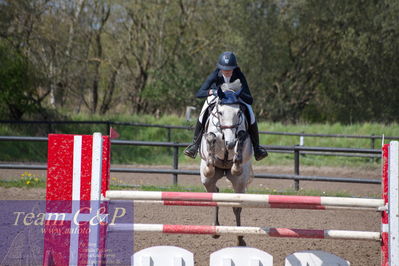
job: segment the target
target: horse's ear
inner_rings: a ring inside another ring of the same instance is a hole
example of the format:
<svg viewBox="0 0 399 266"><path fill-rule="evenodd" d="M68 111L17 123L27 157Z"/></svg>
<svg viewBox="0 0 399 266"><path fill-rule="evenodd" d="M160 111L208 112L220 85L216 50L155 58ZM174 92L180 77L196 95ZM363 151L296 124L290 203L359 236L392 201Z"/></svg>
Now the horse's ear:
<svg viewBox="0 0 399 266"><path fill-rule="evenodd" d="M224 98L225 96L225 94L220 87L219 87L217 91L217 95L219 98L220 99Z"/></svg>

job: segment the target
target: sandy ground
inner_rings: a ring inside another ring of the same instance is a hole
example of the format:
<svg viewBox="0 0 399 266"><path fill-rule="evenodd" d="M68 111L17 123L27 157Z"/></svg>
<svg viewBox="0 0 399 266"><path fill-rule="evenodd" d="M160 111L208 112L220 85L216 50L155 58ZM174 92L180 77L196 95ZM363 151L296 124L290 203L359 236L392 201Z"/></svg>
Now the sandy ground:
<svg viewBox="0 0 399 266"><path fill-rule="evenodd" d="M291 228L314 229L330 229L380 231L380 214L372 211L324 211L273 209L243 209L242 214L242 225L249 226L285 227ZM258 236L246 236L245 239L248 245L265 251L273 255L275 265L283 265L285 256L296 251L312 249L322 250L333 253L350 261L352 265L380 265L380 247L379 242L337 240L325 240L269 238ZM218 240L206 235L165 235L154 233L135 233L134 237L135 241L133 252L152 246L161 245L175 245L193 251L196 265L209 265L209 254L222 248L236 246L236 240L234 236L221 236ZM135 209L135 223L183 224L190 224L211 225L213 214L212 208L204 207L172 207L136 204ZM312 182L300 182L301 189L337 192L341 191L357 197L380 197L380 185L365 185L342 183ZM379 179L380 169L361 169L325 167L321 168L313 167L301 167L301 175L314 175L344 177L355 177L371 179ZM110 173L114 183L121 183L135 185L149 185L166 186L171 184L173 178L169 175ZM7 188L0 188L0 199L45 199L45 189ZM293 181L287 181L256 179L251 183L250 188L266 188L280 190L285 190L293 187ZM289 174L293 172L292 167L257 167L254 172L263 173L270 173ZM231 208L222 208L220 212L220 221L222 225L234 225L234 216ZM199 176L179 176L179 185L200 185ZM14 179L20 176L23 170L0 170L0 179ZM219 182L220 187L231 187L228 181L224 179ZM45 171L33 171L28 172L45 178ZM185 169L196 169L196 166L186 166ZM133 167L145 167L143 166L129 166ZM150 168L162 168L153 166Z"/></svg>

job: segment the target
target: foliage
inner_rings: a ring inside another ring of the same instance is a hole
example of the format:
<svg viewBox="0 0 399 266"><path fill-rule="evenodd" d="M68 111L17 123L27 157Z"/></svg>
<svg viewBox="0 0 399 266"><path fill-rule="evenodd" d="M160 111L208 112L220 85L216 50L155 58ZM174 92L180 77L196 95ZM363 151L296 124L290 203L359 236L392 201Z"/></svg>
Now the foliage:
<svg viewBox="0 0 399 266"><path fill-rule="evenodd" d="M71 1L51 0L0 0L0 49L3 56L0 67L3 87L0 114L18 119L28 118L32 111L44 113L44 108L68 114L82 113L97 114L150 114L158 117L164 114L183 114L187 105L201 106L202 101L194 99L194 94L208 74L214 69L217 57L223 50L231 50L237 53L240 67L246 75L255 100L254 109L260 119L276 122L292 123L309 122L338 122L348 124L367 121L383 123L398 122L399 110L396 106L399 99L398 89L399 29L399 3L393 0L371 1L327 1L309 0L287 1L272 0L202 1L180 0L133 0L75 0Z"/></svg>
<svg viewBox="0 0 399 266"><path fill-rule="evenodd" d="M6 42L0 42L0 116L6 118L20 120L24 114L29 114L37 112L41 109L40 102L37 97L34 87L38 85L38 80L33 66L26 57L21 54Z"/></svg>

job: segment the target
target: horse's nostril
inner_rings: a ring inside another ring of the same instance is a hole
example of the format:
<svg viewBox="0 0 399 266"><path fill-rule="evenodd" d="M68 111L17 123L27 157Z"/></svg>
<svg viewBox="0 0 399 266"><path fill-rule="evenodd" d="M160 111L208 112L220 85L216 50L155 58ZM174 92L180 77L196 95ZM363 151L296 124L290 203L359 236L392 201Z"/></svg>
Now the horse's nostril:
<svg viewBox="0 0 399 266"><path fill-rule="evenodd" d="M226 147L229 149L233 149L235 145L236 142L234 141L226 141Z"/></svg>

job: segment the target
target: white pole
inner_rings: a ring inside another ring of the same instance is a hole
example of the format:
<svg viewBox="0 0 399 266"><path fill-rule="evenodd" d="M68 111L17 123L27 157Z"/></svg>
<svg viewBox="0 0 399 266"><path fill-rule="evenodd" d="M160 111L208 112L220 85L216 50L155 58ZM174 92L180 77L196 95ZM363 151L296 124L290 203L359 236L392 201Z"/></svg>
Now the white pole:
<svg viewBox="0 0 399 266"><path fill-rule="evenodd" d="M101 133L93 133L92 164L91 191L91 195L90 202L91 208L90 212L94 214L99 214L101 196L102 174L102 143L103 139ZM98 256L99 252L100 230L100 222L96 221L95 225L90 226L89 240L88 261L88 265L95 266L99 264L100 257ZM101 219L98 216L97 219Z"/></svg>
<svg viewBox="0 0 399 266"><path fill-rule="evenodd" d="M388 182L388 213L389 243L389 266L399 266L399 197L399 193L398 189L399 185L399 145L398 141L391 141L389 147Z"/></svg>

